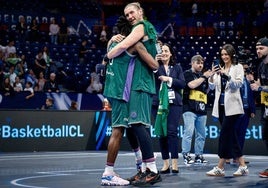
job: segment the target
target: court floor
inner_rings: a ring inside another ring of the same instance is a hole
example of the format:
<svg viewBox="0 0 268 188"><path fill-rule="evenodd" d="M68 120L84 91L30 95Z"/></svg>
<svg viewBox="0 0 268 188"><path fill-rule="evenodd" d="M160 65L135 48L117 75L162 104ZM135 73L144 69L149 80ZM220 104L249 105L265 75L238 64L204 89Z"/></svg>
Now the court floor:
<svg viewBox="0 0 268 188"><path fill-rule="evenodd" d="M35 188L90 188L105 187L100 185L101 176L104 169L106 158L106 151L72 151L70 152L44 152L22 153L0 153L0 188L16 188L20 187ZM257 173L268 167L268 156L245 156L245 159L250 162L248 165L250 172L249 176L237 177L233 177L232 174L238 167L232 164L225 165L226 177L209 177L204 173L217 164L218 156L213 154L204 154L205 158L210 161L208 165L193 165L189 167L184 165L181 155L179 161L179 174L174 174L162 175L162 182L156 184L150 187L186 188L203 187L211 187L215 188L222 187L237 187L241 188L262 187L268 187L268 178L260 178ZM134 154L126 151L121 151L116 162L115 170L121 177L126 178L131 176L136 173L134 161ZM158 168L162 168L162 161L159 153L155 153ZM134 187L130 185L125 187Z"/></svg>

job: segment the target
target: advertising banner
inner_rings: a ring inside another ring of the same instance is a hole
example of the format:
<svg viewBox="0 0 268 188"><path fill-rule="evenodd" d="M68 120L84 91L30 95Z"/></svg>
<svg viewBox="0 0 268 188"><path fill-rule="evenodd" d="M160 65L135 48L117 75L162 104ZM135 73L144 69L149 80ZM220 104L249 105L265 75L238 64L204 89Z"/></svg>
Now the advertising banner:
<svg viewBox="0 0 268 188"><path fill-rule="evenodd" d="M94 112L83 111L51 111L38 110L34 111L0 111L0 152L41 151L62 151L95 149L95 131L92 125L94 117Z"/></svg>
<svg viewBox="0 0 268 188"><path fill-rule="evenodd" d="M112 133L111 122L111 111L87 111L49 110L10 110L6 111L2 110L0 113L0 152L7 152L40 151L60 151L83 150L106 150L109 139ZM266 150L261 136L262 128L259 122L260 112L258 108L256 117L251 120L246 133L246 139L244 147L244 154L251 155L266 155ZM206 139L204 153L217 153L218 149L218 141L220 130L220 126L217 120L210 116L211 112L209 110L206 131ZM153 126L147 131L150 131L153 141L154 151L159 152L159 146L158 137L155 135ZM179 151L181 151L181 140L183 133L183 123L181 119L178 127L179 147ZM121 150L130 151L131 149L125 134L121 144ZM192 143L192 152L194 152L194 140Z"/></svg>

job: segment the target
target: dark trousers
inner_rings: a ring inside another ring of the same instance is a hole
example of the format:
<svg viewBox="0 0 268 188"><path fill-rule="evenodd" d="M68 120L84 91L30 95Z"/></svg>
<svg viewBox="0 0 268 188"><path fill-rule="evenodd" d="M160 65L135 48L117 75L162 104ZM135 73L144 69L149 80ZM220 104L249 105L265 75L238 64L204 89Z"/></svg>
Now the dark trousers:
<svg viewBox="0 0 268 188"><path fill-rule="evenodd" d="M240 115L240 114L237 115L225 116L224 108L225 107L221 106L219 108L220 117L222 117L222 121L220 118L221 126L220 135L219 139L219 143L218 154L220 158L229 159L235 157L233 158L238 158L242 156L242 151L239 144L238 139L235 128L236 124L237 121Z"/></svg>
<svg viewBox="0 0 268 188"><path fill-rule="evenodd" d="M170 105L169 108L169 112L167 120L167 136L165 137L160 137L159 139L160 149L162 157L163 160L168 159L170 158L169 154L170 152L171 158L172 159L178 159L179 146L178 129L179 121L181 117L182 111L182 106L172 105Z"/></svg>
<svg viewBox="0 0 268 188"><path fill-rule="evenodd" d="M266 146L267 152L268 150L268 118L265 118L263 117L264 113L265 109L264 111L264 106L262 106L261 110L261 114L262 118L261 116L262 131L262 139L263 139Z"/></svg>
<svg viewBox="0 0 268 188"><path fill-rule="evenodd" d="M244 109L245 114L240 115L237 121L235 128L238 140L238 142L240 146L240 147L243 151L244 143L245 143L245 139L246 131L248 127L250 119L250 113L249 109Z"/></svg>

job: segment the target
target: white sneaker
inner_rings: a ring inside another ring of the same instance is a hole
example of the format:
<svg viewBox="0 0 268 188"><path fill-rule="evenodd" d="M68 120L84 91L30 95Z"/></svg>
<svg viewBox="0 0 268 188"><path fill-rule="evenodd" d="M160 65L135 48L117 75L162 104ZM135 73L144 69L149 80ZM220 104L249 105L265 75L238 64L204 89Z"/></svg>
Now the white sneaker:
<svg viewBox="0 0 268 188"><path fill-rule="evenodd" d="M232 176L244 176L249 174L249 170L248 170L247 166L239 166L238 170L232 174L234 175Z"/></svg>
<svg viewBox="0 0 268 188"><path fill-rule="evenodd" d="M115 174L111 175L103 175L101 179L101 185L106 186L126 186L130 184L130 182L121 178Z"/></svg>
<svg viewBox="0 0 268 188"><path fill-rule="evenodd" d="M224 169L220 169L220 168L216 166L217 167L215 167L211 170L207 172L206 171L206 175L211 176L225 176L225 172Z"/></svg>

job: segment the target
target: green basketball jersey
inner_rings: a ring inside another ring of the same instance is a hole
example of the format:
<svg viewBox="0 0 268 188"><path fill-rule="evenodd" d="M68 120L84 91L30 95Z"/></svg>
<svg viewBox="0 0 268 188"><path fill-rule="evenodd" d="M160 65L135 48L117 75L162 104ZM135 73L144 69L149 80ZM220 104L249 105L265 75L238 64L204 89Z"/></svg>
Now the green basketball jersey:
<svg viewBox="0 0 268 188"><path fill-rule="evenodd" d="M140 57L137 57L136 61L135 62L135 66L131 89L136 91L140 91L147 92L153 94L157 93L156 92L155 83L155 79L153 71L144 61L142 61ZM148 39L142 42L146 48L148 52L153 56L151 57L155 57L157 52L156 49L156 44L157 34L155 29L153 25L149 22L145 20L140 22L136 25L140 24L144 24L145 33L148 37Z"/></svg>
<svg viewBox="0 0 268 188"><path fill-rule="evenodd" d="M109 61L106 68L106 76L104 90L104 96L117 99L123 99L123 94L127 76L127 74L129 63L132 59L136 57L136 56L130 54L126 51L124 52L118 56L110 60ZM110 48L114 47L117 43L112 43Z"/></svg>

